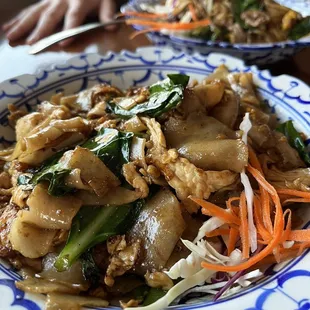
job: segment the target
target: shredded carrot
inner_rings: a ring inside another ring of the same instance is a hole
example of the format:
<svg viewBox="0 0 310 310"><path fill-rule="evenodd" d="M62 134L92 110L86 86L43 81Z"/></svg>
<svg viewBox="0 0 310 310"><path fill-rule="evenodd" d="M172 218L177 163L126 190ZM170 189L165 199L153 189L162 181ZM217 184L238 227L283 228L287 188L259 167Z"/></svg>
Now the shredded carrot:
<svg viewBox="0 0 310 310"><path fill-rule="evenodd" d="M290 209L288 209L284 212L283 216L285 219L285 217L288 213L288 216L286 228L283 234L283 242L287 240L288 240L288 238L292 231L291 232L292 213Z"/></svg>
<svg viewBox="0 0 310 310"><path fill-rule="evenodd" d="M131 16L138 17L154 19L163 18L167 18L168 16L168 14L164 13L152 13L142 12L132 11L128 11L126 12L117 14L117 17Z"/></svg>
<svg viewBox="0 0 310 310"><path fill-rule="evenodd" d="M249 258L250 247L249 236L249 229L247 215L247 209L245 193L243 191L240 198L240 222L241 220L240 229L240 234L242 246L242 256L244 259Z"/></svg>
<svg viewBox="0 0 310 310"><path fill-rule="evenodd" d="M305 198L309 199L310 202L310 193L310 192L306 192L290 189L277 189L278 194L282 194L286 195L299 197L304 198Z"/></svg>
<svg viewBox="0 0 310 310"><path fill-rule="evenodd" d="M228 241L228 247L227 245L228 254L229 256L234 249L235 249L237 240L238 240L239 234L239 230L235 228L231 227L230 230Z"/></svg>
<svg viewBox="0 0 310 310"><path fill-rule="evenodd" d="M254 217L257 230L263 239L263 240L268 242L271 238L271 235L267 230L264 225L262 218L261 210L261 206L258 198L256 197L258 196L254 196Z"/></svg>
<svg viewBox="0 0 310 310"><path fill-rule="evenodd" d="M262 205L263 219L265 227L266 227L270 234L274 233L273 232L272 223L270 216L271 212L270 207L270 202L268 193L263 189L261 185L259 187L262 201ZM252 148L252 147L249 146L248 151L249 149L249 160L252 166L253 167L258 170L263 175L263 171L260 163L257 156Z"/></svg>
<svg viewBox="0 0 310 310"><path fill-rule="evenodd" d="M257 254L251 257L246 261L237 265L233 266L228 266L218 265L206 262L202 262L202 267L212 270L228 272L234 272L250 268L251 267L259 262L273 252L274 249L278 246L282 239L284 228L284 221L283 212L279 197L276 190L272 185L268 183L260 171L256 169L250 165L248 165L247 169L261 186L270 194L273 201L275 205L275 209L274 230L273 237L264 249L263 249Z"/></svg>
<svg viewBox="0 0 310 310"><path fill-rule="evenodd" d="M290 198L285 200L281 203L284 205L290 203L297 203L295 202L302 203L309 203L310 201L309 199L305 198Z"/></svg>
<svg viewBox="0 0 310 310"><path fill-rule="evenodd" d="M194 22L188 23L172 22L172 23L157 21L153 21L137 19L130 19L126 20L126 23L130 25L138 25L155 28L153 27L160 27L161 29L178 30L189 30L197 28L197 27L206 26L210 24L210 20L206 19Z"/></svg>
<svg viewBox="0 0 310 310"><path fill-rule="evenodd" d="M233 197L229 198L226 202L226 205L227 209L232 210L230 211L234 212L234 208L232 204L232 202L237 201L241 200L240 199L240 197Z"/></svg>
<svg viewBox="0 0 310 310"><path fill-rule="evenodd" d="M219 228L217 229L216 229L208 233L206 233L206 237L214 237L218 236L229 235L230 230L228 229L223 228Z"/></svg>
<svg viewBox="0 0 310 310"><path fill-rule="evenodd" d="M272 221L270 215L271 215L270 202L270 198L268 193L265 189L260 186L260 190L262 203L262 207L263 219L264 225L270 234L274 233L273 232L273 228Z"/></svg>
<svg viewBox="0 0 310 310"><path fill-rule="evenodd" d="M295 249L287 248L289 249L284 249L284 251L280 251L280 257L281 261L284 261L289 259L294 258L297 256L299 256L298 253L299 249ZM268 255L252 267L250 268L252 269L256 269L264 265L270 265L276 263L277 263L276 259L274 255Z"/></svg>
<svg viewBox="0 0 310 310"><path fill-rule="evenodd" d="M310 242L310 229L307 229L303 230L292 230L288 235L287 240L290 240L300 242Z"/></svg>
<svg viewBox="0 0 310 310"><path fill-rule="evenodd" d="M263 173L263 171L260 163L257 156L256 155L252 147L250 146L248 146L249 157L249 161L253 167L257 169L259 172Z"/></svg>
<svg viewBox="0 0 310 310"><path fill-rule="evenodd" d="M234 215L226 210L219 207L212 203L198 198L192 197L190 197L191 200L195 202L202 207L202 213L209 216L215 216L221 219L227 223L232 223L240 226L240 222L239 218Z"/></svg>
<svg viewBox="0 0 310 310"><path fill-rule="evenodd" d="M153 28L149 28L137 31L130 35L129 39L130 37L130 41L131 40L137 37L137 36L151 32L157 32L161 30L163 28L159 27L155 27Z"/></svg>
<svg viewBox="0 0 310 310"><path fill-rule="evenodd" d="M196 13L195 8L192 2L191 4L190 2L189 6L188 6L193 20L195 21L199 21L198 20Z"/></svg>
<svg viewBox="0 0 310 310"><path fill-rule="evenodd" d="M305 249L310 247L310 242L305 242L300 245L298 246L300 247L298 252L297 256L301 255L302 253Z"/></svg>

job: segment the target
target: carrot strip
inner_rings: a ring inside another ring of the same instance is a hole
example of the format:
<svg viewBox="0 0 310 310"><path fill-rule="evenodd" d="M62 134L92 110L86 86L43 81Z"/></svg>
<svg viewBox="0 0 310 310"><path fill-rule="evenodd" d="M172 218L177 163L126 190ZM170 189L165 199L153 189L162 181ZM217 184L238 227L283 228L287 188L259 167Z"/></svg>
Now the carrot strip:
<svg viewBox="0 0 310 310"><path fill-rule="evenodd" d="M246 198L244 192L242 192L240 199L240 223L241 221L240 228L240 234L242 246L242 256L245 260L245 258L249 258L250 247L249 236L249 231L247 215L247 211Z"/></svg>
<svg viewBox="0 0 310 310"><path fill-rule="evenodd" d="M257 169L259 172L263 173L263 171L260 163L257 156L254 151L252 147L250 146L248 146L249 157L249 161L253 167Z"/></svg>
<svg viewBox="0 0 310 310"><path fill-rule="evenodd" d="M227 209L232 210L230 211L234 212L234 207L232 206L232 202L237 201L241 200L240 199L240 197L233 197L229 198L226 202L226 205Z"/></svg>
<svg viewBox="0 0 310 310"><path fill-rule="evenodd" d="M266 240L258 240L258 243L262 245L266 245L270 242L268 240L264 241Z"/></svg>
<svg viewBox="0 0 310 310"><path fill-rule="evenodd" d="M234 249L235 249L237 240L238 240L239 234L239 230L233 227L231 229L230 227L230 232L229 234L227 250L228 250L228 254L229 256Z"/></svg>
<svg viewBox="0 0 310 310"><path fill-rule="evenodd" d="M280 260L283 261L293 258L297 257L295 256L299 256L298 253L298 249L294 249L288 248L290 249L283 249L286 251L280 251ZM252 267L250 268L252 269L256 269L261 266L266 265L270 265L276 263L277 263L276 259L274 255L269 255L267 256Z"/></svg>
<svg viewBox="0 0 310 310"><path fill-rule="evenodd" d="M150 28L137 31L130 35L129 39L131 40L142 34L143 34L150 32L154 32L159 31L163 28L158 27L156 28L155 26L154 28Z"/></svg>
<svg viewBox="0 0 310 310"><path fill-rule="evenodd" d="M171 23L156 21L152 21L137 19L129 19L125 22L129 25L138 25L150 27L161 27L162 29L179 30L189 30L194 29L201 26L206 26L210 24L210 20L206 19L194 22L188 23L173 22Z"/></svg>
<svg viewBox="0 0 310 310"><path fill-rule="evenodd" d="M305 198L290 198L292 199L287 199L282 202L283 205L290 203L296 202L301 203L309 203L310 201L309 199Z"/></svg>
<svg viewBox="0 0 310 310"><path fill-rule="evenodd" d="M288 235L287 240L289 240L301 242L310 242L310 229L307 229L303 230L292 230Z"/></svg>
<svg viewBox="0 0 310 310"><path fill-rule="evenodd" d="M215 216L221 219L227 223L232 223L238 225L240 225L240 221L237 217L226 210L221 208L210 202L206 201L205 200L193 197L190 197L191 200L195 202L202 207L202 213L209 216Z"/></svg>
<svg viewBox="0 0 310 310"><path fill-rule="evenodd" d="M273 228L272 221L270 216L271 212L270 205L270 200L268 192L263 188L260 186L261 197L262 201L262 205L263 219L264 225L270 234L274 233L273 232Z"/></svg>
<svg viewBox="0 0 310 310"><path fill-rule="evenodd" d="M271 212L270 207L270 203L268 193L263 189L261 185L259 187L262 200L262 206L263 220L265 226L271 235L273 232L272 222L270 216ZM253 167L258 170L262 175L263 171L260 163L253 149L249 146L248 151L249 149L249 160L252 166Z"/></svg>
<svg viewBox="0 0 310 310"><path fill-rule="evenodd" d="M257 197L258 196L254 196L254 217L257 230L259 234L260 234L264 241L268 241L271 239L271 235L267 230L264 225L263 220L262 222L261 206Z"/></svg>
<svg viewBox="0 0 310 310"><path fill-rule="evenodd" d="M195 8L192 2L191 4L190 2L189 6L188 6L193 20L196 21L198 21L197 14L196 16Z"/></svg>
<svg viewBox="0 0 310 310"><path fill-rule="evenodd" d="M305 192L291 189L277 189L278 194L282 194L286 195L299 197L304 198L306 198L310 200L310 194L309 192Z"/></svg>
<svg viewBox="0 0 310 310"><path fill-rule="evenodd" d="M208 233L206 233L206 237L214 237L218 236L229 235L230 230L228 229L223 228L219 228L217 229L216 229Z"/></svg>
<svg viewBox="0 0 310 310"><path fill-rule="evenodd" d="M144 17L152 19L164 18L168 17L168 14L162 13L154 13L140 12L132 11L128 11L126 12L117 14L117 17L131 16L138 17Z"/></svg>
<svg viewBox="0 0 310 310"><path fill-rule="evenodd" d="M297 256L301 255L302 253L305 249L310 247L310 242L305 242L301 244L298 252Z"/></svg>
<svg viewBox="0 0 310 310"><path fill-rule="evenodd" d="M275 209L274 232L273 238L268 244L268 245L257 254L251 257L246 261L237 265L233 266L226 266L213 264L206 262L202 262L202 267L212 270L230 272L234 272L250 268L270 254L278 246L281 241L283 235L284 227L284 223L283 212L279 197L274 187L270 184L269 184L261 173L250 165L248 165L247 169L262 187L269 192L275 205Z"/></svg>
<svg viewBox="0 0 310 310"><path fill-rule="evenodd" d="M288 213L288 216L286 228L283 234L283 242L288 240L288 238L292 231L291 230L292 213L290 209L288 209L284 212L283 216L285 219L285 217Z"/></svg>

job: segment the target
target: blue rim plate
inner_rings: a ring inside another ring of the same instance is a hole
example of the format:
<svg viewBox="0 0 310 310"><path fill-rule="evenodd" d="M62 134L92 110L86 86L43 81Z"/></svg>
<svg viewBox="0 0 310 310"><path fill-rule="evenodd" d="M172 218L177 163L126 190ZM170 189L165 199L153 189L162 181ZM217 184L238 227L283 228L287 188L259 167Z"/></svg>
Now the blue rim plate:
<svg viewBox="0 0 310 310"><path fill-rule="evenodd" d="M42 70L33 75L23 75L0 83L0 123L1 141L14 141L14 131L9 125L6 118L8 114L7 104L12 103L19 107L23 107L29 110L33 109L40 102L47 99L56 92L74 93L98 83L109 82L121 88L126 88L133 85L147 85L165 77L169 73L173 72L189 74L191 78L200 80L210 73L221 64L225 64L231 72L252 72L262 99L267 100L270 106L281 120L293 119L296 126L310 138L310 89L306 84L295 78L285 75L274 77L267 71L260 71L256 66L248 67L240 60L223 54L210 54L206 57L197 53L191 56L183 53L178 53L166 48L147 47L139 49L135 53L126 51L117 54L111 52L105 55L91 54L83 54L73 58L66 63ZM193 305L174 306L173 309L197 309L224 310L229 309L264 310L281 308L283 310L310 309L310 254L307 252L293 261L271 267L264 279L243 291L216 302L206 301ZM14 281L21 277L6 263L0 260L0 309L19 309L35 310L44 309L44 296L25 293L15 288ZM303 209L305 222L310 219L310 209Z"/></svg>
<svg viewBox="0 0 310 310"><path fill-rule="evenodd" d="M303 38L295 41L290 40L281 42L267 43L248 44L244 43L238 43L234 44L227 42L220 41L216 42L210 40L208 41L202 39L198 39L181 36L173 35L168 35L157 32L155 33L162 37L170 38L174 42L188 44L193 44L199 46L217 47L228 48L233 48L241 50L249 51L258 49L262 50L278 48L282 48L300 46L310 46L310 37ZM287 6L297 10L298 12L302 12L306 15L310 15L310 0L283 0L278 2L285 6ZM150 2L148 3L158 3L158 0L130 0L126 5L122 6L121 10L122 12L131 11L141 11L140 3ZM140 30L144 28L141 26L133 25L135 29Z"/></svg>
<svg viewBox="0 0 310 310"><path fill-rule="evenodd" d="M159 46L167 46L171 47L177 51L184 51L188 53L197 52L205 54L212 52L219 52L231 55L242 59L251 64L256 64L261 65L270 64L288 58L305 47L310 46L310 36L302 38L296 41L288 41L269 43L248 44L242 43L233 44L228 42L220 41L215 41L192 38L180 35L168 34L164 34L160 32L150 32L147 35L152 42ZM277 2L279 2L300 12L305 13L302 15L310 15L310 0L282 0ZM122 12L133 11L141 11L140 4L145 2L152 3L158 3L158 0L131 0L120 8ZM143 26L133 25L136 30L142 30Z"/></svg>

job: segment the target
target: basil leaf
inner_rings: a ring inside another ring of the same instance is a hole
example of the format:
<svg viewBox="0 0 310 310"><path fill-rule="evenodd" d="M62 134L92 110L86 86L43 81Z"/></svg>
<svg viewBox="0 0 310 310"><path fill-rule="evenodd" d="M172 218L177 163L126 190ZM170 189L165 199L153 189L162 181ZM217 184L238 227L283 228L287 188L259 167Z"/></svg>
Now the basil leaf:
<svg viewBox="0 0 310 310"><path fill-rule="evenodd" d="M307 16L307 17L303 19L298 23L291 29L289 34L288 37L291 40L297 40L309 34L310 34L310 16Z"/></svg>
<svg viewBox="0 0 310 310"><path fill-rule="evenodd" d="M95 137L89 140L80 146L88 149L101 159L109 169L119 176L123 165L124 164L129 162L130 152L130 148L132 140L134 133L130 132L121 132L115 129L107 128L102 128Z"/></svg>
<svg viewBox="0 0 310 310"><path fill-rule="evenodd" d="M66 169L60 164L58 163L51 166L48 166L43 169L38 173L34 175L30 182L34 185L35 185L43 181L48 181L49 183L48 192L50 195L57 196L61 196L69 193L75 190L65 185L65 180L66 178L69 174L71 170L70 169Z"/></svg>
<svg viewBox="0 0 310 310"><path fill-rule="evenodd" d="M150 86L149 89L150 95L148 99L143 103L138 104L131 108L127 110L122 108L118 105L111 101L108 105L109 110L116 115L122 118L129 118L133 116L138 114L147 115L151 117L157 117L170 110L177 107L180 104L184 97L183 94L185 88L189 80L189 76L181 74L170 74L167 79L164 80ZM127 97L122 100L127 100L130 98Z"/></svg>
<svg viewBox="0 0 310 310"><path fill-rule="evenodd" d="M159 299L166 295L166 292L164 290L157 288L151 288L146 296L146 297L143 303L143 306L146 306L151 304L155 302Z"/></svg>
<svg viewBox="0 0 310 310"><path fill-rule="evenodd" d="M123 164L128 163L129 162L131 141L134 134L131 132L121 132L115 129L106 128L102 128L95 137L85 142L81 147L88 149L101 159L110 170L120 177ZM74 191L74 189L65 185L65 180L71 171L71 170L63 167L59 160L66 151L61 151L48 160L34 173L33 177L29 181L29 176L25 175L20 175L19 180L20 184L25 184L34 186L41 182L45 181L49 182L48 193L54 196L61 196Z"/></svg>
<svg viewBox="0 0 310 310"><path fill-rule="evenodd" d="M257 0L234 0L236 1L232 1L232 9L235 22L239 23L242 28L247 29L249 28L241 18L242 13L248 10L259 10L262 8L259 1Z"/></svg>
<svg viewBox="0 0 310 310"><path fill-rule="evenodd" d="M82 270L84 278L91 283L91 285L95 286L99 284L100 278L100 271L93 258L91 251L90 250L86 252L80 257L81 264L82 266Z"/></svg>
<svg viewBox="0 0 310 310"><path fill-rule="evenodd" d="M285 135L288 140L289 144L294 148L296 149L300 156L307 166L310 166L310 155L306 146L300 134L295 128L292 121L290 120L278 126L277 130Z"/></svg>

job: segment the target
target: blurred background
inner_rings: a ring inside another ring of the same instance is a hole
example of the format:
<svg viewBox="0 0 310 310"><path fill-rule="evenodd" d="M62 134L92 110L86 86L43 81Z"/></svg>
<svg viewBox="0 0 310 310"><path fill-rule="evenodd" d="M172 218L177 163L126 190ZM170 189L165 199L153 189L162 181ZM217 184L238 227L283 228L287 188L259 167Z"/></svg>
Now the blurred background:
<svg viewBox="0 0 310 310"><path fill-rule="evenodd" d="M152 44L143 34L132 40L128 38L133 31L132 28L124 25L120 27L118 31L114 32L110 32L101 30L93 31L80 36L69 46L63 49L58 46L54 46L46 51L34 56L28 54L29 46L25 45L24 41L14 42L12 46L5 38L0 27L0 81L27 73L31 74L37 70L43 68L52 64L62 62L81 52L96 53L105 53L110 50L117 52L123 49L134 51L138 47L146 46ZM274 75L283 74L289 74L300 78L310 85L310 48L307 48L287 61L267 67ZM16 15L25 7L37 1L34 0L1 0L0 13L0 25Z"/></svg>

